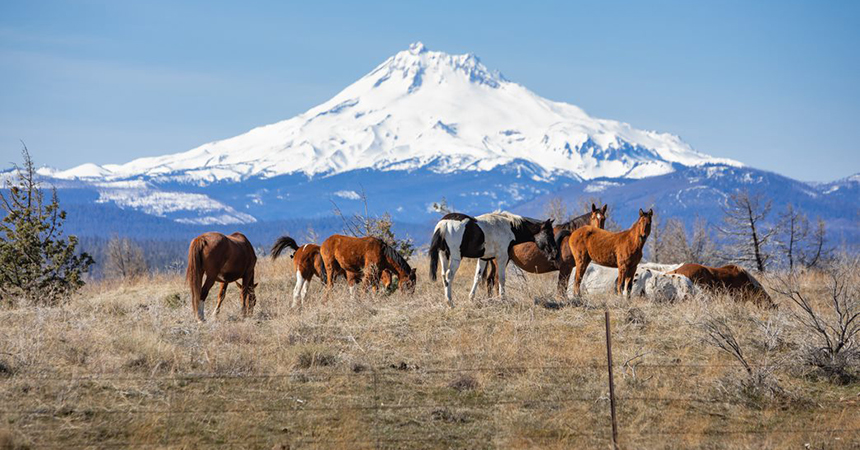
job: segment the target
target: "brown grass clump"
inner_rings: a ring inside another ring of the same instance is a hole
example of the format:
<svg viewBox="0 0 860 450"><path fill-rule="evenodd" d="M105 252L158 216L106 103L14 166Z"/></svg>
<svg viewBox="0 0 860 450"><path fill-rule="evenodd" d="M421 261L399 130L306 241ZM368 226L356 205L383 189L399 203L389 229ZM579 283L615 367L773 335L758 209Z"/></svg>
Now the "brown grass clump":
<svg viewBox="0 0 860 450"><path fill-rule="evenodd" d="M89 286L64 307L0 309L0 447L151 445L157 447L207 447L227 445L254 448L378 448L608 448L610 433L603 317L605 307L611 311L620 435L624 448L766 448L781 447L848 448L860 446L860 398L857 384L838 385L810 375L798 353L809 334L792 320L791 305L782 300L778 311L764 311L724 296L704 297L674 304L658 304L639 298L628 301L609 294L587 297L579 304L554 298L555 276L522 276L511 269L508 299L466 299L474 265L466 262L455 282L456 310L445 307L441 286L420 278L414 295L358 293L353 299L342 284L327 296L315 281L303 309L289 309L294 274L289 261L259 261L256 315L241 320L237 289L231 285L220 317L198 326L190 310L188 292L180 276L161 276L124 283L113 281ZM703 324L716 319L730 327L750 368L767 369L766 379L791 399L762 400L742 394L751 374L738 359L708 342ZM811 293L825 279L811 274L801 280ZM426 274L426 260L418 260L419 274ZM215 299L205 304L209 314Z"/></svg>

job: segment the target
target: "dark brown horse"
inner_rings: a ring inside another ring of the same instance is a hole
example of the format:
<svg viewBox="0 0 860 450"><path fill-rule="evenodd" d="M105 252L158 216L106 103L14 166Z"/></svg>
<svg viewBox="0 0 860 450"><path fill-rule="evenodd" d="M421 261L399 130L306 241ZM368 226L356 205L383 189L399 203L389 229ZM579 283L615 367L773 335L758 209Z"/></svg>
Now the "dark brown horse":
<svg viewBox="0 0 860 450"><path fill-rule="evenodd" d="M560 257L558 262L549 260L533 241L514 245L510 253L510 259L516 266L529 273L541 274L559 270L558 282L558 295L565 295L570 275L575 265L573 256L567 243L571 232L583 226L589 225L603 229L605 225L608 204L599 209L593 203L591 212L582 215L553 227L553 232L560 251ZM492 296L494 284L498 282L497 266L495 260L491 260L485 272L485 280L487 287L488 295Z"/></svg>
<svg viewBox="0 0 860 450"><path fill-rule="evenodd" d="M386 270L397 275L400 287L406 292L413 293L416 281L415 269L411 268L406 260L391 247L379 239L371 237L358 238L340 235L333 235L324 241L320 249L326 272L330 274L327 284L330 289L333 285L334 279L338 274L344 273L351 285L361 276L365 287L377 289L382 272Z"/></svg>
<svg viewBox="0 0 860 450"><path fill-rule="evenodd" d="M629 297L635 272L642 255L643 248L650 233L653 213L652 209L646 212L640 209L637 221L628 230L615 233L590 226L586 226L573 231L569 238L569 246L575 260L576 270L574 289L574 294L579 296L582 278L588 266L592 261L602 266L618 268L618 278L616 282L616 294L625 293Z"/></svg>
<svg viewBox="0 0 860 450"><path fill-rule="evenodd" d="M254 275L256 256L252 246L244 235L238 232L227 236L213 231L201 235L192 240L189 247L186 280L191 289L191 306L199 321L204 322L204 303L210 290L216 281L221 284L214 315L218 314L225 296L228 284L236 281L241 291L242 312L245 317L251 315L256 302Z"/></svg>
<svg viewBox="0 0 860 450"><path fill-rule="evenodd" d="M289 249L292 253L291 255L296 273L296 283L294 288L293 297L291 304L291 308L296 307L299 301L303 304L308 292L310 283L315 274L320 279L322 283L327 283L326 273L320 252L320 246L315 244L306 244L299 247L294 239L288 236L282 236L276 240L272 247L271 251L272 259L276 260L285 249Z"/></svg>
<svg viewBox="0 0 860 450"><path fill-rule="evenodd" d="M755 305L765 308L776 308L775 304L759 282L743 268L735 265L728 265L721 267L710 267L692 263L688 263L669 273L682 275L688 278L696 285L704 289L713 290L722 290L728 293L739 296L743 300L751 300Z"/></svg>

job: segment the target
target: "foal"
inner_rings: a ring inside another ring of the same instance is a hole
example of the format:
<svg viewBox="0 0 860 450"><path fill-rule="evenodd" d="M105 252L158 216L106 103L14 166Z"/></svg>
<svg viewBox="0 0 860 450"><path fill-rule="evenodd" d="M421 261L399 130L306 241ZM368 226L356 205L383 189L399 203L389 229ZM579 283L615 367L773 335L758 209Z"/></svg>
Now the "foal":
<svg viewBox="0 0 860 450"><path fill-rule="evenodd" d="M642 257L642 251L651 229L653 210L645 212L640 208L638 220L628 230L615 233L590 226L583 227L571 233L568 244L575 260L576 270L574 288L574 294L579 296L582 278L590 262L594 262L600 265L618 268L618 278L616 282L616 294L626 293L629 298L633 280L637 266Z"/></svg>
<svg viewBox="0 0 860 450"><path fill-rule="evenodd" d="M558 258L558 246L552 234L552 220L543 221L519 216L508 212L496 211L496 212L474 217L459 213L448 213L437 223L431 240L430 253L430 278L435 281L440 254L442 258L442 273L446 299L450 307L455 307L452 299L451 284L463 257L479 259L469 298L474 298L478 284L489 260L496 259L499 269L499 294L502 299L505 295L505 270L509 257L509 250L514 245L526 242L534 242L547 259L554 261Z"/></svg>
<svg viewBox="0 0 860 450"><path fill-rule="evenodd" d="M299 247L295 240L288 236L282 236L276 240L271 249L272 260L276 260L286 248L292 251L291 257L293 261L296 272L296 284L294 288L293 297L291 308L295 307L300 299L302 306L307 295L310 282L315 274L324 283L328 282L325 269L320 252L320 246L315 244L306 244Z"/></svg>

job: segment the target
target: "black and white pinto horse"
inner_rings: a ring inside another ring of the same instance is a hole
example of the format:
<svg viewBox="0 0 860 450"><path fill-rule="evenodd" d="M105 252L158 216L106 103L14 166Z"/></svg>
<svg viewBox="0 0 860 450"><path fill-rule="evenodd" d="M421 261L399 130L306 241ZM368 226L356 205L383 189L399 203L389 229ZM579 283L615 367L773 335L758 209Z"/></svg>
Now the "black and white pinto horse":
<svg viewBox="0 0 860 450"><path fill-rule="evenodd" d="M478 284L489 260L495 259L499 268L499 296L503 298L505 294L505 269L509 259L509 252L512 246L525 242L535 242L542 253L552 261L556 261L560 253L558 245L553 236L552 220L544 221L523 217L502 210L474 217L459 213L448 213L436 225L430 247L430 279L436 281L438 262L442 255L442 275L446 298L449 306L454 307L451 284L458 269L462 258L475 258L479 259L469 299L474 298Z"/></svg>

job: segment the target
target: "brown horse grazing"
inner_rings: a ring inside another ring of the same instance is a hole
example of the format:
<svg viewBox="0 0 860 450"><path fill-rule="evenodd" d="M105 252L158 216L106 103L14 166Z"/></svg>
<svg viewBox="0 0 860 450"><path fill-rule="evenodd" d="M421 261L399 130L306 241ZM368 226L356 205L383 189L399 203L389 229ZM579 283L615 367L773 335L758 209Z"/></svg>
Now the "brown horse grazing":
<svg viewBox="0 0 860 450"><path fill-rule="evenodd" d="M558 282L558 295L565 295L570 275L575 265L574 259L567 242L571 232L583 226L590 225L602 229L605 225L608 204L599 209L592 203L592 211L553 227L554 236L560 251L560 257L558 262L549 260L540 250L534 242L527 242L514 245L510 253L510 259L516 266L529 273L541 274L559 270ZM498 276L496 262L491 260L485 272L485 280L487 287L488 295L492 296L494 284L498 282Z"/></svg>
<svg viewBox="0 0 860 450"><path fill-rule="evenodd" d="M276 260L285 249L289 249L292 253L291 257L293 261L296 272L296 283L294 288L293 297L291 304L291 308L296 307L300 298L302 306L309 290L309 284L315 274L319 278L323 284L327 282L326 272L320 252L320 246L315 244L306 244L299 247L295 240L288 236L282 236L276 240L271 249L272 260Z"/></svg>
<svg viewBox="0 0 860 450"><path fill-rule="evenodd" d="M371 237L358 238L340 235L333 235L324 241L320 250L326 271L332 275L328 279L327 287L332 288L336 275L345 272L348 280L357 281L358 274L362 274L365 287L378 288L381 273L387 270L398 275L400 285L405 292L413 292L416 281L416 274L415 269L411 268L406 260L392 248L379 239Z"/></svg>
<svg viewBox="0 0 860 450"><path fill-rule="evenodd" d="M579 296L582 278L590 262L594 262L602 266L618 268L618 278L616 282L616 294L624 293L629 298L633 280L637 266L642 257L643 248L650 233L653 213L652 209L646 212L640 209L638 220L628 230L615 233L590 226L586 226L573 231L569 238L569 246L575 260L576 270L574 289L574 294Z"/></svg>
<svg viewBox="0 0 860 450"><path fill-rule="evenodd" d="M191 289L191 306L199 321L204 322L204 302L211 288L216 281L222 283L214 315L218 315L229 283L236 282L241 291L242 312L245 317L251 315L256 302L254 275L256 256L252 246L244 235L237 232L228 236L214 232L208 232L193 239L189 247L186 280Z"/></svg>
<svg viewBox="0 0 860 450"><path fill-rule="evenodd" d="M739 295L742 300L750 300L756 305L763 308L776 308L776 305L759 282L743 268L735 265L727 265L719 268L705 266L698 264L688 263L668 273L682 275L688 278L696 285L704 289L717 290L723 290L729 293Z"/></svg>

